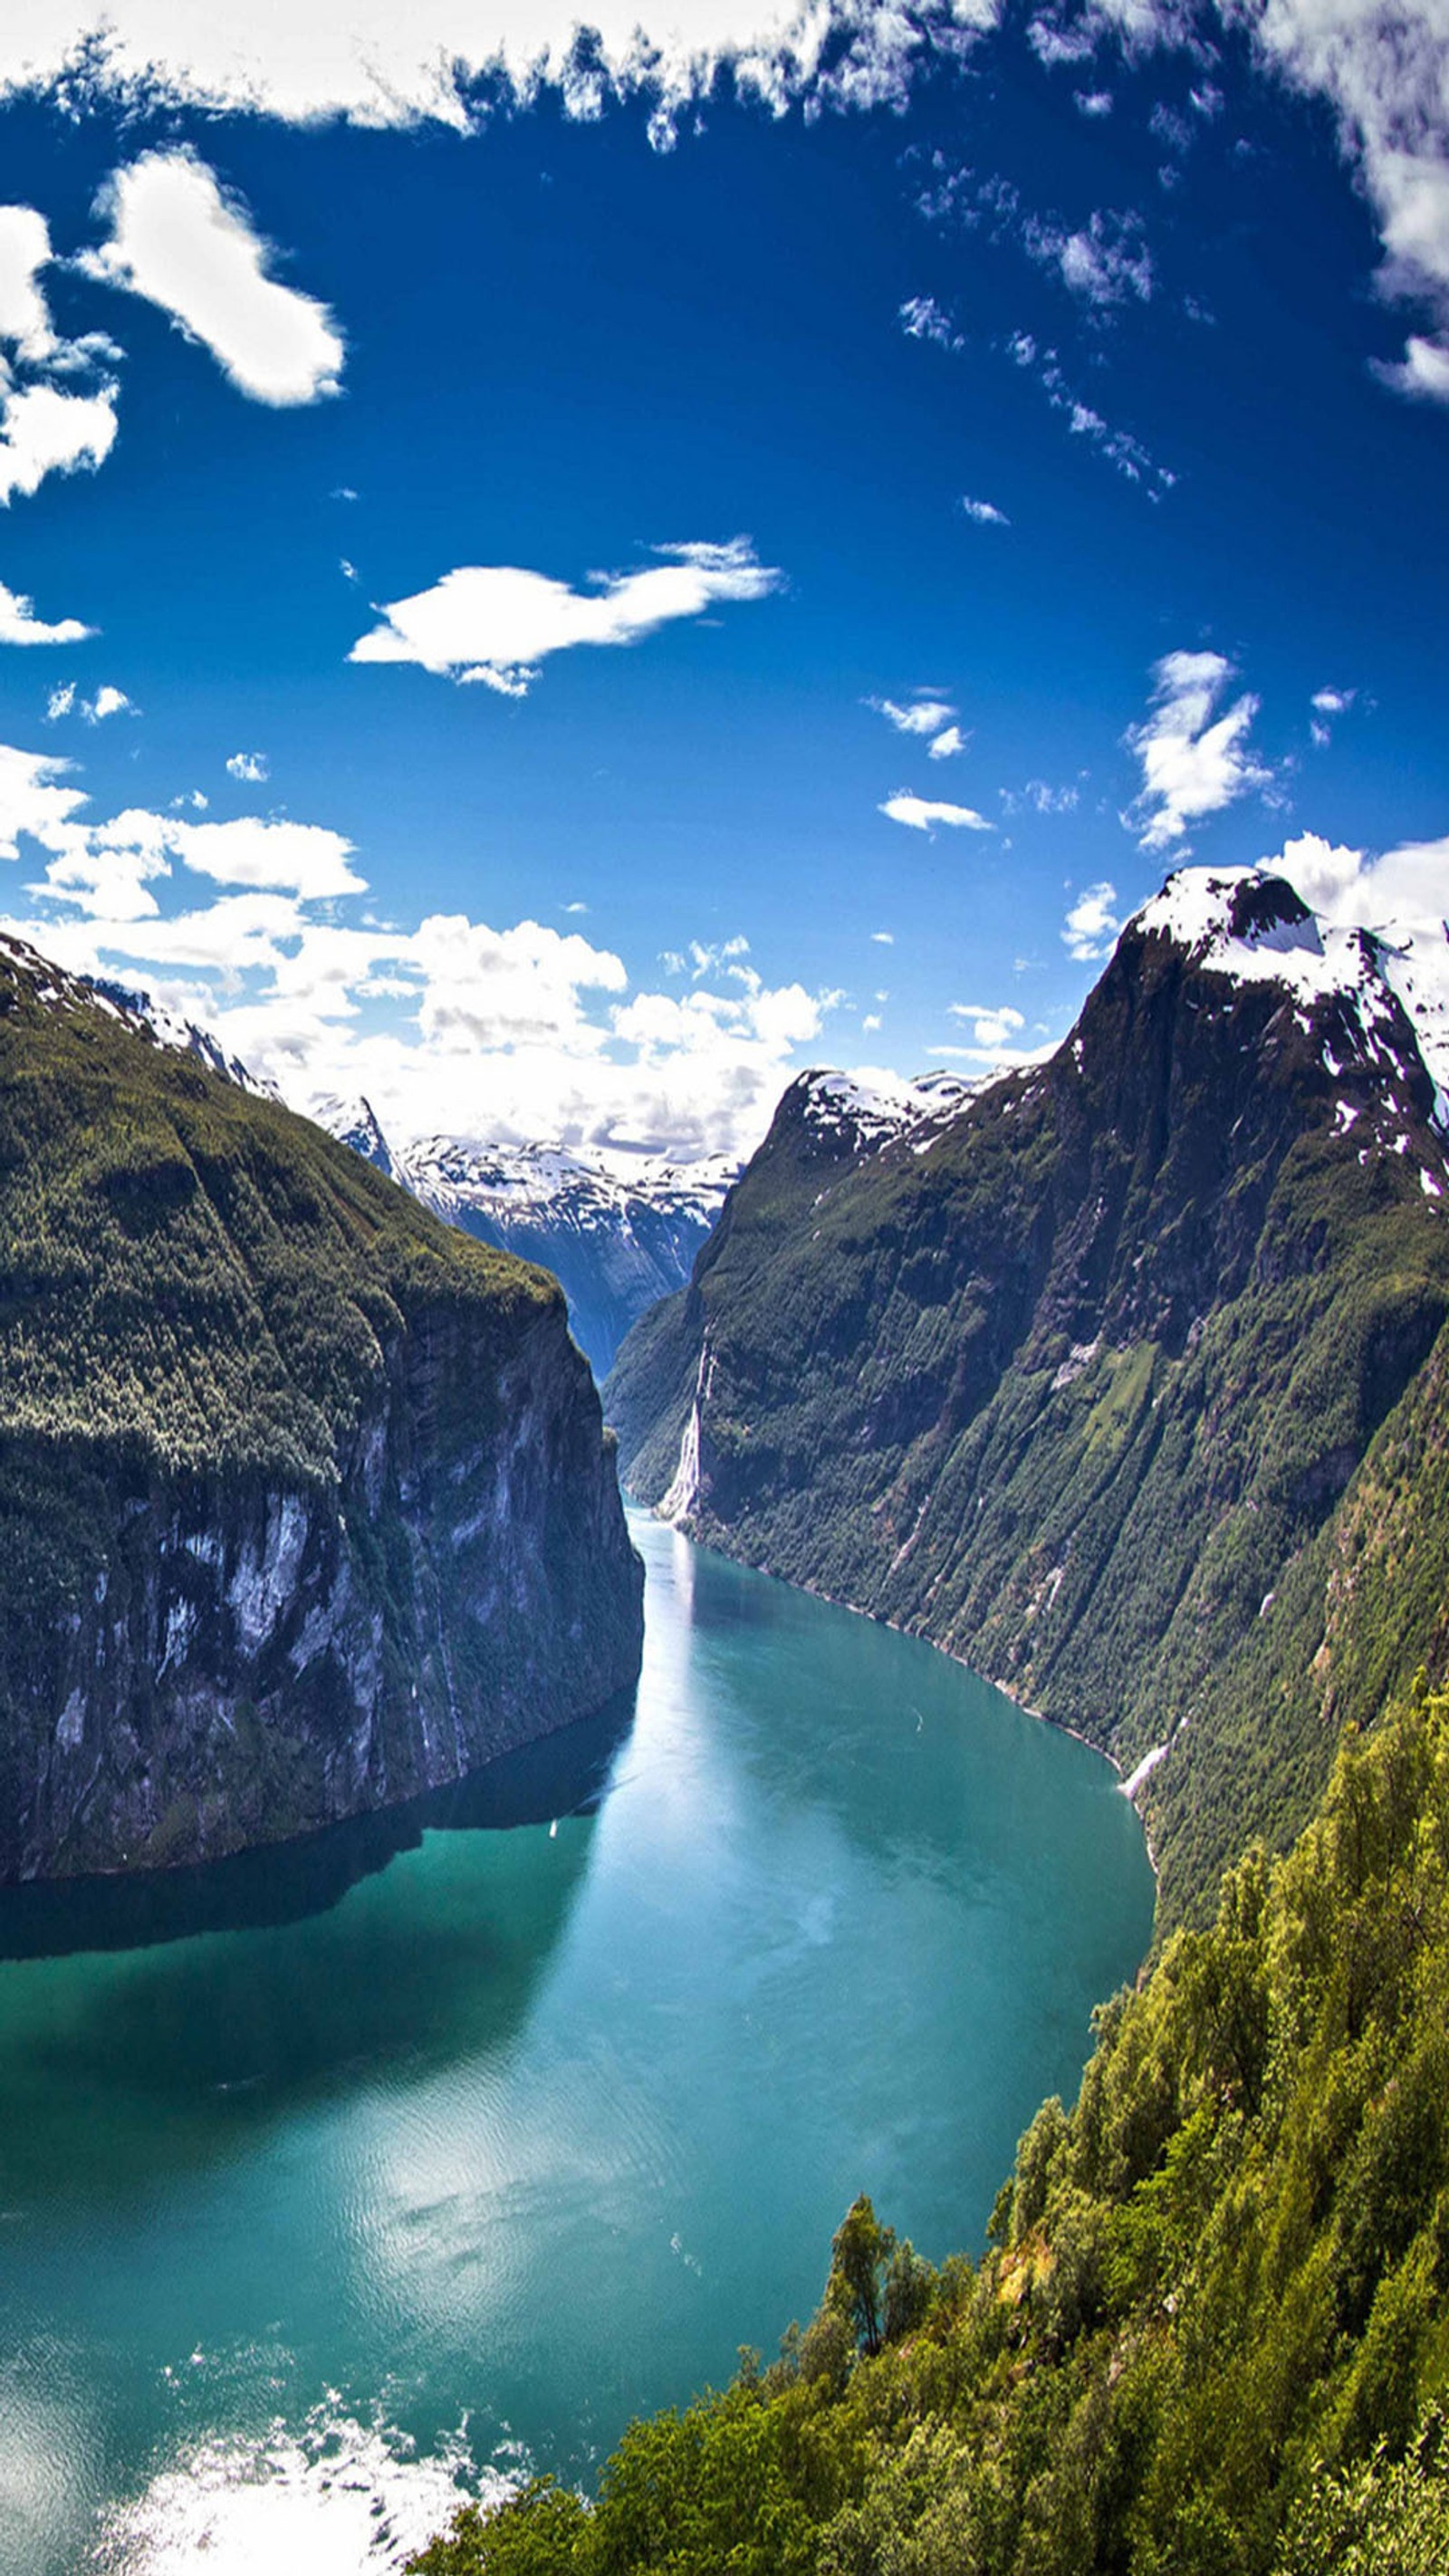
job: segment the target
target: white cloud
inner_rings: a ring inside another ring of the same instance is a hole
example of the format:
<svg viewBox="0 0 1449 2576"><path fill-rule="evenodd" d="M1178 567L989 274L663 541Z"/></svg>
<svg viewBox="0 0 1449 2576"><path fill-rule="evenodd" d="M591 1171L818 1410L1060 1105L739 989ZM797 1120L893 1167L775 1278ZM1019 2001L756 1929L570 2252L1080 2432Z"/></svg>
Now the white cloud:
<svg viewBox="0 0 1449 2576"><path fill-rule="evenodd" d="M1006 813L1013 815L1025 804L1040 815L1058 814L1074 811L1079 803L1079 788L1076 782L1055 786L1041 779L1031 779L1021 790L1003 789L999 791Z"/></svg>
<svg viewBox="0 0 1449 2576"><path fill-rule="evenodd" d="M507 696L524 696L548 655L580 645L619 646L633 643L671 621L696 618L715 601L756 601L778 589L784 576L759 562L747 539L723 544L693 543L655 548L664 561L631 575L599 576L595 589L580 591L542 574L509 566L467 567L448 573L432 588L381 608L383 623L358 640L348 658L355 663L410 663L461 682L479 682Z"/></svg>
<svg viewBox="0 0 1449 2576"><path fill-rule="evenodd" d="M1248 791L1270 784L1270 773L1260 765L1246 741L1260 701L1246 692L1220 714L1215 713L1235 671L1225 656L1211 651L1174 651L1155 665L1152 713L1125 738L1141 764L1143 785L1129 818L1145 850L1160 851L1181 840L1190 824L1227 806Z"/></svg>
<svg viewBox="0 0 1449 2576"><path fill-rule="evenodd" d="M1115 910L1117 899L1115 887L1109 881L1101 881L1087 888L1069 909L1061 935L1071 957L1078 962L1098 962L1108 955L1121 926Z"/></svg>
<svg viewBox="0 0 1449 2576"><path fill-rule="evenodd" d="M98 360L119 356L111 343L95 333L75 342L57 337L39 278L52 259L47 223L33 207L0 205L0 373L0 504L34 493L48 474L101 465L116 436L115 384L94 378ZM10 635L12 641L73 641L88 632L68 621L64 630ZM64 379L89 374L94 379L90 391L66 390Z"/></svg>
<svg viewBox="0 0 1449 2576"><path fill-rule="evenodd" d="M930 297L914 297L900 305L898 318L906 335L914 339L927 341L951 351L959 351L964 345L963 339L946 312Z"/></svg>
<svg viewBox="0 0 1449 2576"><path fill-rule="evenodd" d="M1438 931L1442 945L1445 919L1449 911L1449 838L1402 845L1376 856L1358 848L1332 844L1317 834L1305 833L1287 842L1279 853L1262 864L1285 875L1311 908L1344 927L1380 928L1393 925Z"/></svg>
<svg viewBox="0 0 1449 2576"><path fill-rule="evenodd" d="M1315 692L1311 701L1313 707L1319 714L1331 716L1345 713L1352 704L1357 690L1326 687Z"/></svg>
<svg viewBox="0 0 1449 2576"><path fill-rule="evenodd" d="M957 756L966 750L968 738L957 724L953 723L934 737L928 745L928 757L935 760Z"/></svg>
<svg viewBox="0 0 1449 2576"><path fill-rule="evenodd" d="M267 756L260 752L237 752L226 759L225 766L227 771L236 780L247 783L263 783L269 778L269 762Z"/></svg>
<svg viewBox="0 0 1449 2576"><path fill-rule="evenodd" d="M102 684L93 698L86 700L81 710L86 722L94 726L117 714L138 712L128 695L114 684Z"/></svg>
<svg viewBox="0 0 1449 2576"><path fill-rule="evenodd" d="M77 620L67 619L51 624L35 618L33 601L29 597L13 592L0 582L0 643L19 646L72 644L87 640L96 631Z"/></svg>
<svg viewBox="0 0 1449 2576"><path fill-rule="evenodd" d="M68 393L44 382L6 393L0 406L0 503L7 504L17 495L31 496L49 473L98 468L112 449L117 429L114 386L89 394Z"/></svg>
<svg viewBox="0 0 1449 2576"><path fill-rule="evenodd" d="M1097 209L1085 229L1070 230L1045 218L1028 217L1021 234L1028 256L1040 265L1055 269L1069 290L1099 310L1109 310L1134 297L1143 302L1150 300L1155 282L1152 261L1142 235L1140 217Z"/></svg>
<svg viewBox="0 0 1449 2576"><path fill-rule="evenodd" d="M1013 1007L1004 1005L994 1006L974 1002L950 1004L950 1016L973 1023L973 1037L976 1048L991 1052L1007 1047L1025 1026L1024 1016Z"/></svg>
<svg viewBox="0 0 1449 2576"><path fill-rule="evenodd" d="M1002 0L950 0L947 7L873 0L672 0L668 11L641 13L637 0L592 0L587 15L598 44L580 49L576 0L501 0L484 12L467 0L324 0L285 10L270 0L240 0L229 10L188 9L163 0L10 0L0 22L0 91L31 93L71 78L84 48L87 86L108 86L129 105L137 95L309 121L339 113L373 126L434 118L463 131L483 115L469 89L498 69L526 97L549 79L572 115L596 115L613 94L648 93L655 140L667 141L688 103L706 96L723 66L743 91L779 111L793 98L841 108L903 104L917 69L996 26ZM1296 88L1329 104L1346 160L1360 174L1384 244L1382 291L1428 308L1388 379L1405 393L1449 401L1449 157L1445 150L1445 101L1449 94L1449 21L1440 0L1259 0L1250 12L1220 0L1215 14L1234 37L1246 30L1259 62ZM1061 9L1037 17L1027 35L1043 63L1084 64L1114 30L1131 62L1155 44L1185 49L1200 73L1206 30L1181 0L1094 0L1074 24ZM1083 113L1101 114L1109 93L1098 84L1076 93ZM1193 104L1208 113L1211 94L1199 81Z"/></svg>
<svg viewBox="0 0 1449 2576"><path fill-rule="evenodd" d="M1074 103L1081 114L1090 119L1100 119L1113 113L1114 99L1109 91L1098 89L1074 93Z"/></svg>
<svg viewBox="0 0 1449 2576"><path fill-rule="evenodd" d="M234 384L254 399L277 406L303 404L337 391L344 355L342 337L325 305L268 275L272 255L238 202L224 195L214 171L189 151L151 152L114 173L104 197L112 236L86 263L90 273L160 306L191 337L208 346Z"/></svg>
<svg viewBox="0 0 1449 2576"><path fill-rule="evenodd" d="M71 763L58 757L28 753L16 747L0 743L0 859L18 858L18 839L23 833L46 839L63 828L86 801L83 789L57 784L70 771Z"/></svg>
<svg viewBox="0 0 1449 2576"><path fill-rule="evenodd" d="M880 1031L882 1024L880 1015L875 1013L863 1015L861 1021L862 1032L873 1033Z"/></svg>
<svg viewBox="0 0 1449 2576"><path fill-rule="evenodd" d="M351 868L352 844L339 833L317 825L246 817L226 822L198 824L167 821L164 826L165 844L192 870L226 886L288 890L302 900L316 900L364 891L365 881Z"/></svg>
<svg viewBox="0 0 1449 2576"><path fill-rule="evenodd" d="M1011 523L1007 515L991 502L984 499L962 496L961 506L966 515L974 522L981 525L1008 527Z"/></svg>
<svg viewBox="0 0 1449 2576"><path fill-rule="evenodd" d="M203 825L139 807L93 821L68 762L0 745L0 855L39 851L44 873L28 889L36 909L6 925L74 971L104 972L148 986L163 1002L204 1024L301 1107L321 1092L365 1092L400 1139L449 1127L484 1138L549 1138L671 1155L750 1151L763 1133L797 1048L811 1045L843 995L809 991L796 980L769 986L750 964L744 935L687 942L683 994L633 988L621 958L579 934L525 921L501 928L460 915L430 915L412 928L335 917L332 906L363 886L342 836L311 825L253 820Z"/></svg>
<svg viewBox="0 0 1449 2576"><path fill-rule="evenodd" d="M504 0L482 12L468 0L413 0L405 13L391 0L313 0L285 10L270 0L241 0L230 10L178 7L175 0L31 0L10 0L0 27L0 86L23 88L60 80L88 42L87 80L196 102L209 110L265 111L299 123L341 113L365 125L405 125L429 117L463 131L480 117L472 90L480 78L501 70L524 96L549 78L575 116L596 115L614 92L647 90L656 104L652 132L665 141L685 104L707 94L722 66L729 66L741 88L779 109L806 90L823 103L867 108L901 101L924 50L924 22L910 11L876 5L813 10L798 0L674 0L667 12L641 15L637 0L591 0L585 20L598 44L579 48L577 0ZM996 19L996 0L955 0L942 32L955 51Z"/></svg>
<svg viewBox="0 0 1449 2576"><path fill-rule="evenodd" d="M925 736L937 734L957 714L954 706L936 697L918 695L911 703L901 703L888 699L873 699L867 702L877 712L881 713L898 731L911 736Z"/></svg>
<svg viewBox="0 0 1449 2576"><path fill-rule="evenodd" d="M73 681L53 687L48 696L45 714L46 722L59 721L70 714L75 707L77 695L77 684Z"/></svg>
<svg viewBox="0 0 1449 2576"><path fill-rule="evenodd" d="M913 829L929 832L936 825L988 833L995 828L989 821L974 810L955 803L922 799L903 790L882 803L878 810L888 818Z"/></svg>
<svg viewBox="0 0 1449 2576"><path fill-rule="evenodd" d="M894 945L895 934L887 930L879 930L869 934L873 943L888 946Z"/></svg>
<svg viewBox="0 0 1449 2576"><path fill-rule="evenodd" d="M37 281L41 270L50 263L51 251L47 222L35 209L19 205L0 206L0 339L10 344L23 361L42 364L54 355L57 345L45 296Z"/></svg>

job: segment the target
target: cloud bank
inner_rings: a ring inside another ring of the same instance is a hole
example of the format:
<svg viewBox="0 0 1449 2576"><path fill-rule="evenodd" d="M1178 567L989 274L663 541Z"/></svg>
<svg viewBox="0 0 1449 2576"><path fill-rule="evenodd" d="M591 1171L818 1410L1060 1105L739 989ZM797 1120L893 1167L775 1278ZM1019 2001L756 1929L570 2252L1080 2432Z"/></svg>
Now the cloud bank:
<svg viewBox="0 0 1449 2576"><path fill-rule="evenodd" d="M750 1151L763 1133L797 1048L811 1045L840 997L789 979L770 985L751 964L744 936L692 941L671 964L687 982L681 993L634 986L620 957L581 935L527 920L501 927L460 913L430 914L410 928L346 918L347 903L366 891L354 849L342 835L314 823L248 817L212 824L137 807L96 818L70 761L0 743L0 857L29 863L28 910L9 912L4 925L71 969L142 984L172 1009L203 1025L300 1108L321 1094L366 1094L400 1140L448 1128L488 1138L558 1141L675 1158Z"/></svg>

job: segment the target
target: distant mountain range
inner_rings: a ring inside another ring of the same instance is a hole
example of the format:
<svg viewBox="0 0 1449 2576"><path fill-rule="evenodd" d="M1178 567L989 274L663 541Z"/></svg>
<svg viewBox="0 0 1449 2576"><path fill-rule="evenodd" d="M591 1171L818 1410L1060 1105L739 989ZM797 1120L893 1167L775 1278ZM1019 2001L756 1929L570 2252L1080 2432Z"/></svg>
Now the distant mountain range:
<svg viewBox="0 0 1449 2576"><path fill-rule="evenodd" d="M1442 1114L1449 1070L1432 966L1412 945L1320 922L1281 877L1184 870L1129 925L1071 1035L1050 1061L996 1078L914 1122L878 1118L839 1075L808 1074L792 1085L697 1263L692 1283L633 1328L605 1391L629 1486L708 1543L926 1635L1137 1769L1160 1860L1165 1919L1198 1901L1255 1829L1281 1839L1301 1826L1323 1781L1338 1722L1419 1662L1444 1663L1445 1614L1431 1549L1406 1534L1402 1459L1444 1449L1439 1336L1449 1309L1449 1168ZM1348 1584L1383 1589L1370 1678L1341 1632Z"/></svg>
<svg viewBox="0 0 1449 2576"><path fill-rule="evenodd" d="M687 1166L645 1159L626 1174L585 1153L548 1143L490 1144L440 1133L403 1146L389 1143L368 1101L324 1096L309 1102L309 1113L334 1136L410 1190L423 1205L464 1232L552 1271L565 1291L573 1333L601 1378L606 1373L626 1332L641 1313L685 1282L739 1167L722 1156Z"/></svg>

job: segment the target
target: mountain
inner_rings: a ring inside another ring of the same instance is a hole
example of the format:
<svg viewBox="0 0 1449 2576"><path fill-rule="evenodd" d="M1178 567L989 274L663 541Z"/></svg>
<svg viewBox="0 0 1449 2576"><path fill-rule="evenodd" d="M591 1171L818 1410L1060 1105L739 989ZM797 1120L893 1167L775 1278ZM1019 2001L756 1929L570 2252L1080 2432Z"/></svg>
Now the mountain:
<svg viewBox="0 0 1449 2576"><path fill-rule="evenodd" d="M1428 1023L1416 1022L1403 945L1321 923L1281 877L1184 870L1129 925L1070 1037L1051 1059L983 1086L932 1125L867 1135L840 1114L835 1078L811 1074L792 1086L682 1290L633 1328L605 1391L629 1485L708 1543L926 1636L1116 1755L1145 1808L1160 1865L1162 1923L1207 1902L1220 1871L1256 1830L1283 1843L1304 1824L1326 1776L1338 1724L1444 1649L1431 1549L1408 1587L1384 1565L1383 1514L1405 1487L1404 1448L1435 1460L1442 1437L1430 1389L1449 1363L1435 1348L1449 1310L1449 1178ZM1355 1584L1373 1579L1400 1605L1368 1645L1339 1643Z"/></svg>
<svg viewBox="0 0 1449 2576"><path fill-rule="evenodd" d="M0 941L0 1878L177 1863L296 1833L454 1779L493 1754L599 1707L638 1674L642 1590L592 1381L568 1334L563 1299L547 1276L465 1239L315 1127L159 1034L145 1010L65 976L17 941Z"/></svg>
<svg viewBox="0 0 1449 2576"><path fill-rule="evenodd" d="M686 1167L645 1159L626 1175L585 1154L548 1144L486 1144L441 1134L398 1146L387 1139L368 1101L324 1096L308 1101L308 1114L334 1136L403 1184L433 1213L481 1241L551 1270L564 1288L574 1335L602 1379L634 1319L686 1281L738 1167L720 1155Z"/></svg>

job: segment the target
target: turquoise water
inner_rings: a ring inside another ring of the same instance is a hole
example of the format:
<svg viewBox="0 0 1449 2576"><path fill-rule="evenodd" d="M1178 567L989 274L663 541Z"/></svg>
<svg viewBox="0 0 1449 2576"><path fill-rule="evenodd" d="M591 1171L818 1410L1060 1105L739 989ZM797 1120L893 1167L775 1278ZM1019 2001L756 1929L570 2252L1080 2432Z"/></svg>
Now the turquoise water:
<svg viewBox="0 0 1449 2576"><path fill-rule="evenodd" d="M1153 1887L1138 1823L1105 1763L926 1647L731 1565L640 1519L648 1571L646 1664L637 1699L413 1812L145 1889L19 1890L0 1900L0 2570L6 2576L269 2568L269 2576L372 2576L443 2517L457 2479L485 2485L532 2459L586 2479L631 2415L728 2377L741 2341L765 2348L818 2300L833 2227L858 2189L931 2256L978 2242L1017 2135L1044 2093L1072 2090L1088 2048L1090 2007L1133 1971L1149 1939Z"/></svg>

